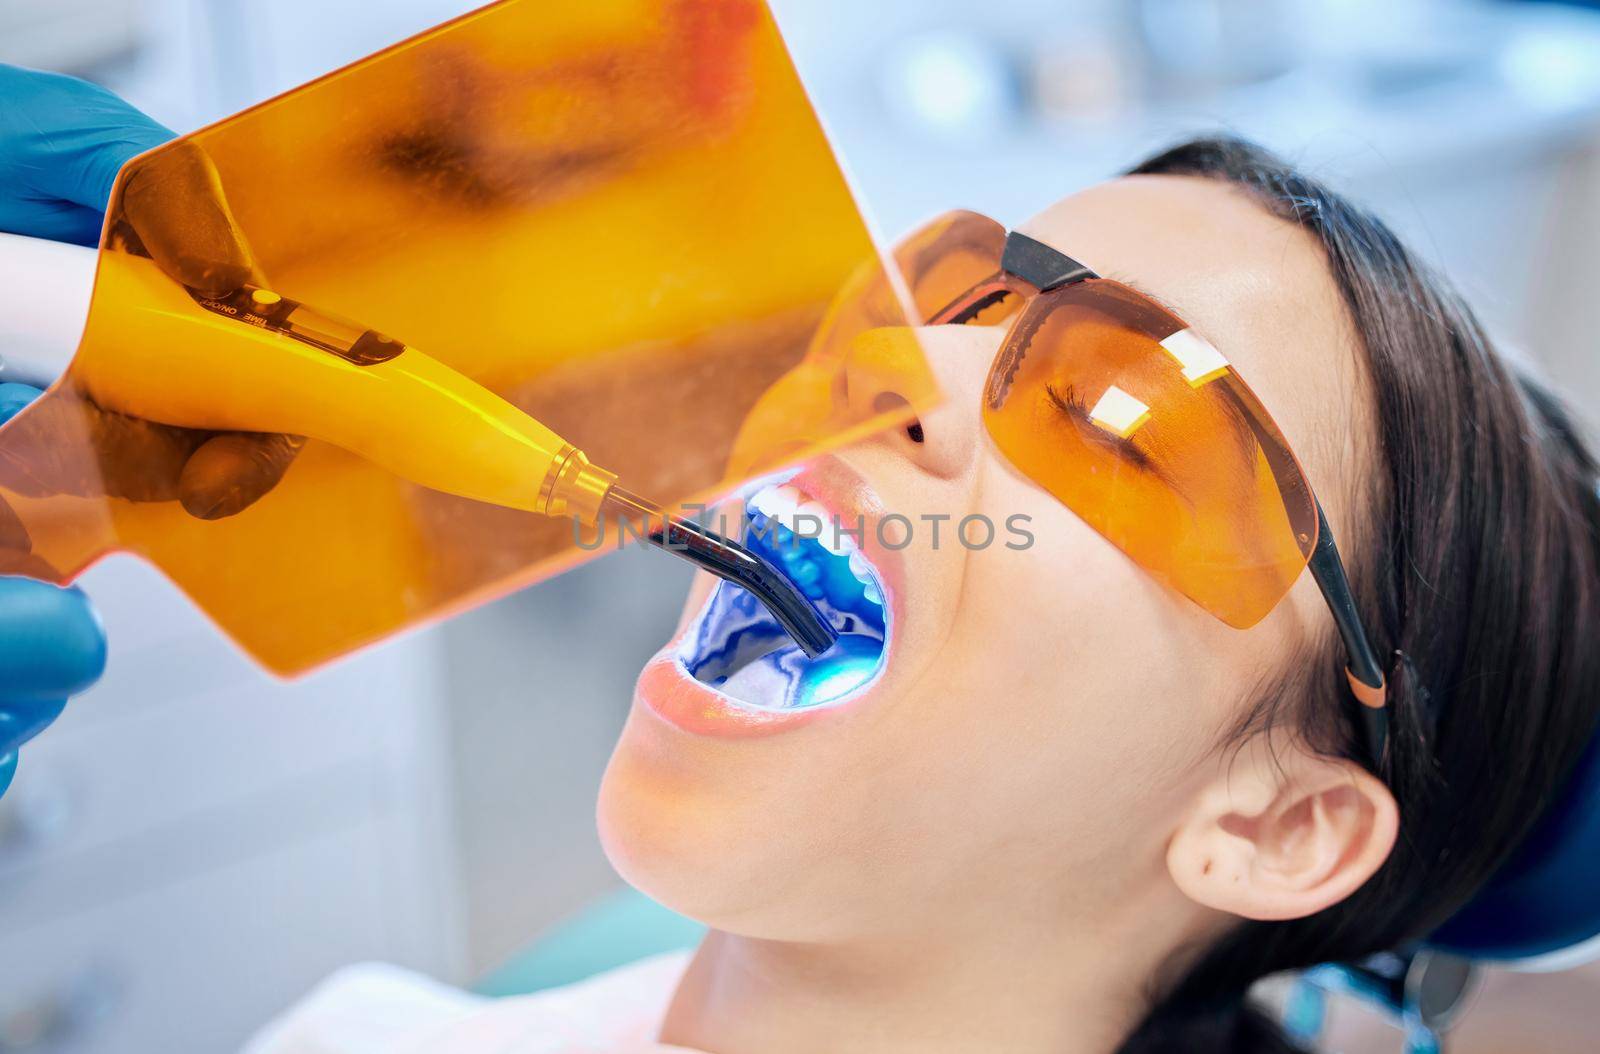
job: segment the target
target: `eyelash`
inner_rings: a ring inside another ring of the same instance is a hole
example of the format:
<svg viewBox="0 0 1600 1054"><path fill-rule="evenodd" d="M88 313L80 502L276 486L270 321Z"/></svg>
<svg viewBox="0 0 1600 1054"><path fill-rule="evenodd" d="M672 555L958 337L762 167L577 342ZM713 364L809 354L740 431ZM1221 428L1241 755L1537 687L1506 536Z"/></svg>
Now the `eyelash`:
<svg viewBox="0 0 1600 1054"><path fill-rule="evenodd" d="M1155 471L1150 456L1132 440L1106 432L1092 423L1089 407L1070 384L1062 390L1053 385L1046 385L1046 391L1053 405L1094 441L1109 448L1119 456L1141 471Z"/></svg>

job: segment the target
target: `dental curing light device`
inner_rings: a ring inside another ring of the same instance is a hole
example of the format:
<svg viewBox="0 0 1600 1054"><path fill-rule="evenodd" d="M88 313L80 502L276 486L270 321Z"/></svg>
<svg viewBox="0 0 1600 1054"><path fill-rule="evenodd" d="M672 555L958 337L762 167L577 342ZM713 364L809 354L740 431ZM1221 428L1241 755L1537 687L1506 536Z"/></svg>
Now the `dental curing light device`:
<svg viewBox="0 0 1600 1054"><path fill-rule="evenodd" d="M755 637L797 660L826 648L825 663L849 650L851 629L818 601L807 564L777 554L683 503L727 494L823 453L909 423L939 395L912 329L912 296L868 222L765 0L620 0L596 5L494 0L233 115L91 173L92 204L105 203L97 248L40 245L0 231L0 380L32 381L47 392L0 391L0 571L66 587L106 560L140 560L264 670L289 679L564 572L632 534L718 575L714 591L743 595L766 621ZM140 120L106 97L107 121ZM46 263L77 259L70 284ZM868 337L878 329L905 330L905 340Z"/></svg>
<svg viewBox="0 0 1600 1054"><path fill-rule="evenodd" d="M86 353L74 369L88 396L106 409L177 427L304 436L336 445L417 484L451 494L549 516L570 516L590 527L608 516L647 524L649 542L751 592L811 657L828 651L837 633L781 571L744 547L617 486L617 478L548 427L460 372L396 339L290 299L269 288L249 284L212 296L176 282L148 258L122 252L102 255L99 282L129 310L120 318L115 354Z"/></svg>

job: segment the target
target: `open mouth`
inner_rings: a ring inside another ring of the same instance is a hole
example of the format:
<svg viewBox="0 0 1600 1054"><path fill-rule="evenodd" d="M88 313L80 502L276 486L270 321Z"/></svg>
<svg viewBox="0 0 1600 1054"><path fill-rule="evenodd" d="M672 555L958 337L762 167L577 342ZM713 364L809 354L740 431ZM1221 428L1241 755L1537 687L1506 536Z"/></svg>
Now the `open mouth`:
<svg viewBox="0 0 1600 1054"><path fill-rule="evenodd" d="M837 643L824 655L810 660L750 593L728 582L719 582L706 605L688 629L678 651L678 660L694 679L743 706L766 710L790 710L842 704L870 683L882 668L890 622L881 580L852 537L819 504L790 483L765 485L747 496L740 542L784 571L840 634Z"/></svg>

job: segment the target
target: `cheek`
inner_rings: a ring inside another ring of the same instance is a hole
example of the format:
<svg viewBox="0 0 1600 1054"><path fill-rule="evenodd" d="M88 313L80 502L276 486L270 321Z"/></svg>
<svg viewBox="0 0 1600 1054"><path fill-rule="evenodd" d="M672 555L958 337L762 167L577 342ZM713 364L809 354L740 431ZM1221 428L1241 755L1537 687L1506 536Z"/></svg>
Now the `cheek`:
<svg viewBox="0 0 1600 1054"><path fill-rule="evenodd" d="M986 488L984 505L992 517L1026 513L1033 543L1020 552L997 545L969 555L952 643L930 682L952 686L942 746L930 745L963 769L968 791L987 797L988 824L1023 830L1034 824L1063 856L1097 853L1096 839L1109 838L1126 848L1139 810L1153 807L1176 767L1193 758L1208 741L1211 716L1205 703L1228 679L1211 646L1221 624L1159 584L1058 502L1007 474Z"/></svg>

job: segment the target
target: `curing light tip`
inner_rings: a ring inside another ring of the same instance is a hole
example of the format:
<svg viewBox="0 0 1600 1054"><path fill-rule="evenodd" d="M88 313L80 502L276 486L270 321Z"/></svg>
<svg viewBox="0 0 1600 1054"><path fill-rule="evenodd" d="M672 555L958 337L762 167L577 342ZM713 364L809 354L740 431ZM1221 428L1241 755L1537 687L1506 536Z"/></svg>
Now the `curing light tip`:
<svg viewBox="0 0 1600 1054"><path fill-rule="evenodd" d="M646 539L653 545L689 561L716 576L746 590L764 606L810 658L816 658L831 650L839 635L793 582L774 566L741 545L691 521L670 515L657 505L614 485L604 498L604 508L623 519L644 521L649 529Z"/></svg>

